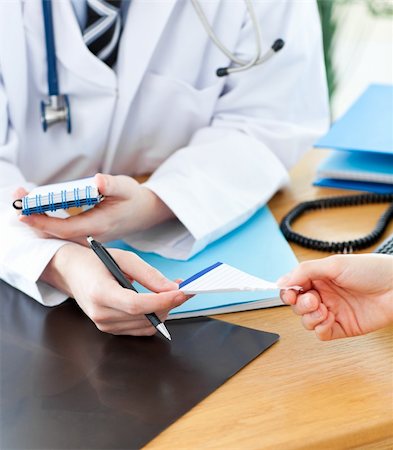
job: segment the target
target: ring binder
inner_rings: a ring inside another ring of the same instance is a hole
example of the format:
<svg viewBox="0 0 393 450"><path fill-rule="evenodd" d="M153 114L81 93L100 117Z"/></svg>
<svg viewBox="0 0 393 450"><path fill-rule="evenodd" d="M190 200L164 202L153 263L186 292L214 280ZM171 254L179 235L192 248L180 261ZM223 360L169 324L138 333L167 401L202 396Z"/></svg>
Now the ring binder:
<svg viewBox="0 0 393 450"><path fill-rule="evenodd" d="M22 210L23 208L23 203L22 199L16 199L12 204L14 208L18 210ZM17 205L17 202L20 202L20 205Z"/></svg>

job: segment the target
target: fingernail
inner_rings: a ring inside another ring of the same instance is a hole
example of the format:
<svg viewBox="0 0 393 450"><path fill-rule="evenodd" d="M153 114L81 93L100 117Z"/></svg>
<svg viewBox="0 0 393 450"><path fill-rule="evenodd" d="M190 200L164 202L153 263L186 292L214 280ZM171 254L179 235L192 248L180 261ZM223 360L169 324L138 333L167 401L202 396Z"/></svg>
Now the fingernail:
<svg viewBox="0 0 393 450"><path fill-rule="evenodd" d="M317 309L317 310L311 313L311 317L314 319L318 319L322 317L322 315L319 309Z"/></svg>
<svg viewBox="0 0 393 450"><path fill-rule="evenodd" d="M313 302L311 297L307 296L306 296L303 301L305 307L307 308L311 308L313 306Z"/></svg>
<svg viewBox="0 0 393 450"><path fill-rule="evenodd" d="M287 291L282 291L280 294L280 296L283 302L286 303L288 302L288 298Z"/></svg>

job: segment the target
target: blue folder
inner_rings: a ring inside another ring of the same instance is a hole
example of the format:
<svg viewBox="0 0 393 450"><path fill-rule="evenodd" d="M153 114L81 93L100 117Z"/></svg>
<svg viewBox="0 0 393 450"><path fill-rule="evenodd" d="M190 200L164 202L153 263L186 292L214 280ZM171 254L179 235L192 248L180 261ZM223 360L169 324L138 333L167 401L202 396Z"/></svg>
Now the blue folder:
<svg viewBox="0 0 393 450"><path fill-rule="evenodd" d="M133 249L122 241L116 241L106 244L109 246L133 251L143 258L148 263L157 268L170 279L181 279L185 280L197 272L219 261L227 263L241 270L270 281L275 281L282 275L293 269L297 264L296 258L289 245L283 236L277 224L268 207L264 207L244 224L235 230L209 245L204 250L187 261L181 261L164 258L156 254L141 252ZM227 312L232 308L236 310L247 309L252 309L249 302L258 302L259 307L263 307L263 303L266 299L266 306L278 305L278 291L261 292L208 294L197 295L173 311L173 315L184 313L194 315L204 315L208 310L218 309ZM135 283L136 288L142 292L147 290ZM268 301L274 297L274 303Z"/></svg>
<svg viewBox="0 0 393 450"><path fill-rule="evenodd" d="M377 193L393 193L393 154L387 154L366 152L333 151L319 166L317 172L317 178L313 185L319 186L347 189L359 190Z"/></svg>
<svg viewBox="0 0 393 450"><path fill-rule="evenodd" d="M366 90L360 97L340 119L333 124L329 132L315 144L316 147L337 149L355 151L363 151L384 153L389 154L393 154L393 134L392 130L393 118L393 85L372 84Z"/></svg>
<svg viewBox="0 0 393 450"><path fill-rule="evenodd" d="M380 183L360 181L350 180L346 180L327 178L317 178L313 183L314 186L323 187L342 189L347 189L351 190L362 191L380 194L393 194L393 185L384 183Z"/></svg>

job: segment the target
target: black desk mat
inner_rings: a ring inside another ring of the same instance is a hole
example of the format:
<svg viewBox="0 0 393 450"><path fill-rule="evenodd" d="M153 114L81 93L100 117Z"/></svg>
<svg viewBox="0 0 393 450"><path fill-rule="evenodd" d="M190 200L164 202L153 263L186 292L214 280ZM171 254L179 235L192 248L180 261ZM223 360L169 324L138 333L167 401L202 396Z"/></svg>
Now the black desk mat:
<svg viewBox="0 0 393 450"><path fill-rule="evenodd" d="M99 332L72 299L55 308L44 307L0 280L0 376L1 414L0 447L6 449L127 449L140 448L225 382L229 378L278 340L278 335L245 328L205 317L166 322L173 339L171 343L158 336L147 338L113 336Z"/></svg>

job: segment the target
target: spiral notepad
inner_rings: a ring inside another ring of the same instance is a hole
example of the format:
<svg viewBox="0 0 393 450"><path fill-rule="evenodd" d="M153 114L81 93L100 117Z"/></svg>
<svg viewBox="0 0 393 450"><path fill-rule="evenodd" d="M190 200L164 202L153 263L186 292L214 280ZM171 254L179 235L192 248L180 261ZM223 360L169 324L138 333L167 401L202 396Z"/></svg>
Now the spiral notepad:
<svg viewBox="0 0 393 450"><path fill-rule="evenodd" d="M188 295L193 295L203 293L219 293L230 292L253 291L266 291L276 289L285 289L302 290L301 286L294 286L282 287L278 286L276 282L271 282L247 273L225 263L218 262L204 269L180 283L179 288L182 292Z"/></svg>
<svg viewBox="0 0 393 450"><path fill-rule="evenodd" d="M93 177L84 179L71 181L62 183L42 186L35 188L26 196L13 202L14 208L19 209L23 215L38 214L48 212L53 212L60 209L66 209L74 207L93 206L101 201L103 197L99 192Z"/></svg>

